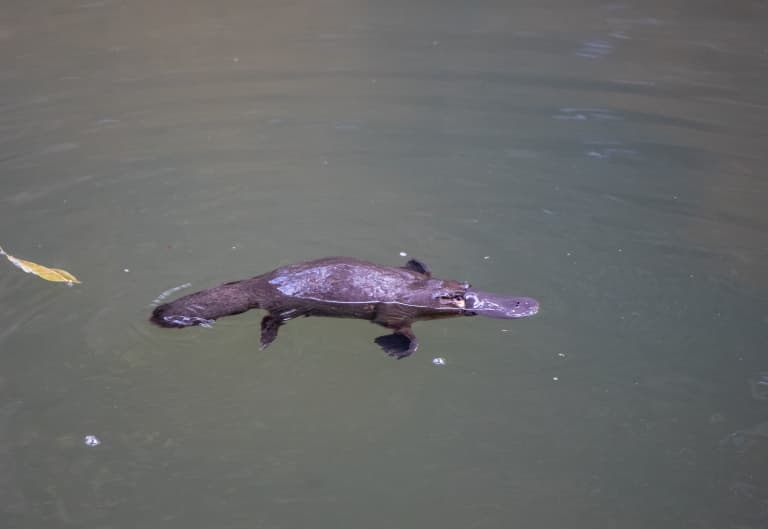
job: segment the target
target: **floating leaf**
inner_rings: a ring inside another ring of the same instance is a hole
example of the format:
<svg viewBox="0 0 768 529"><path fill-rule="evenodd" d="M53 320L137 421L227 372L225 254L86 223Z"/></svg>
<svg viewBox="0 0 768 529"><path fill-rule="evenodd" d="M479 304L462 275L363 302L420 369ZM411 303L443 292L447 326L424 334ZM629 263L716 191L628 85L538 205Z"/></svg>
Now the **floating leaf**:
<svg viewBox="0 0 768 529"><path fill-rule="evenodd" d="M27 273L31 273L46 280L56 282L66 282L70 284L77 283L81 283L78 279L70 273L61 269L51 268L29 261L17 258L7 253L0 246L0 255L5 255L10 262L22 270Z"/></svg>

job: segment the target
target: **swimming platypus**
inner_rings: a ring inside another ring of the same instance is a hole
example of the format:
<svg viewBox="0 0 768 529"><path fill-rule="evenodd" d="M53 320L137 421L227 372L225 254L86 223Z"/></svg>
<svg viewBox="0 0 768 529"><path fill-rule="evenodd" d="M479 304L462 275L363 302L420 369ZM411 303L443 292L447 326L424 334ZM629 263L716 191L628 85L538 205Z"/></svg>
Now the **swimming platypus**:
<svg viewBox="0 0 768 529"><path fill-rule="evenodd" d="M508 319L532 316L539 311L539 303L532 298L502 296L473 289L469 283L447 280L433 279L427 265L417 260L411 259L402 267L388 267L348 257L328 257L320 259L289 265L252 278L231 282L190 294L155 308L149 320L159 326L179 328L198 325L210 325L219 317L236 314L257 308L268 311L261 322L260 349L265 349L276 339L280 325L300 316L318 316L365 319L391 329L393 333L376 338L375 342L389 355L399 359L410 355L417 349L418 343L411 327L414 321L460 316L480 315Z"/></svg>

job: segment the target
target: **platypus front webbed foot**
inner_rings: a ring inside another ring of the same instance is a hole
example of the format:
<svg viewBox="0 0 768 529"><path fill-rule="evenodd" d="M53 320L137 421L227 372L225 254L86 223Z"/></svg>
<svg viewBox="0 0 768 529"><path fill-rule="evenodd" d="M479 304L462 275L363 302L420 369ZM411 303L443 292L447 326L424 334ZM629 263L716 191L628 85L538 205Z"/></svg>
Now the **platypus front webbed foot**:
<svg viewBox="0 0 768 529"><path fill-rule="evenodd" d="M415 352L418 347L418 343L415 336L410 328L401 328L391 334L377 337L374 341L378 345L390 356L399 359L405 358Z"/></svg>

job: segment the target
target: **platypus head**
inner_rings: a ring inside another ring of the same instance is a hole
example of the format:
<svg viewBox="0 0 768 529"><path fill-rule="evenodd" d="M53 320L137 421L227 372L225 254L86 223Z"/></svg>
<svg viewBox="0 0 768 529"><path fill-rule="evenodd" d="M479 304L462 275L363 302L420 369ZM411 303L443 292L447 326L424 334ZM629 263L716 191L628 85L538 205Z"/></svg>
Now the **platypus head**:
<svg viewBox="0 0 768 529"><path fill-rule="evenodd" d="M513 319L533 316L539 312L539 302L532 298L501 295L474 289L469 283L453 281L442 281L432 294L432 298L441 310L455 314L474 315L480 315L488 317L506 319Z"/></svg>
<svg viewBox="0 0 768 529"><path fill-rule="evenodd" d="M538 313L539 309L539 303L535 299L526 297L517 297L500 295L472 289L468 290L464 293L464 308L467 313L480 315L493 318L512 319L532 316Z"/></svg>

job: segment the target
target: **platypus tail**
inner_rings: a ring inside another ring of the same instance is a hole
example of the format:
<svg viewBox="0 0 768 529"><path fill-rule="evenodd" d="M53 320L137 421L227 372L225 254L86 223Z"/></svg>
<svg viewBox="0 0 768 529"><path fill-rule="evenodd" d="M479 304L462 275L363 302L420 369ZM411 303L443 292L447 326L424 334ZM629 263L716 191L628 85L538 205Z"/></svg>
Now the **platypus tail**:
<svg viewBox="0 0 768 529"><path fill-rule="evenodd" d="M164 327L177 328L200 325L205 326L210 325L217 319L224 316L238 314L254 308L259 308L258 302L254 298L245 280L231 282L184 296L171 302L160 305L153 310L150 320L154 324Z"/></svg>

